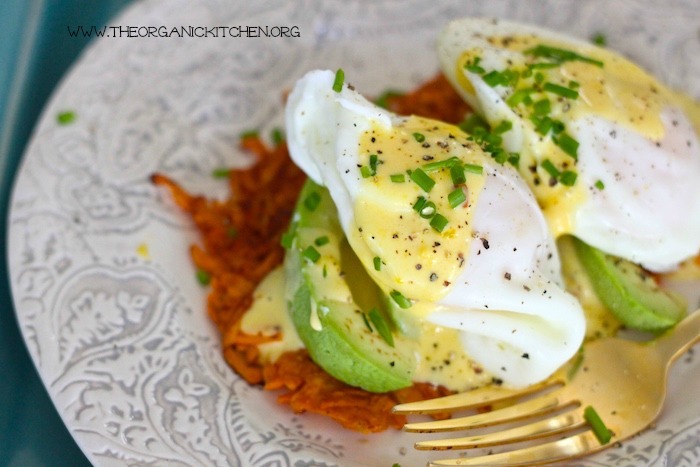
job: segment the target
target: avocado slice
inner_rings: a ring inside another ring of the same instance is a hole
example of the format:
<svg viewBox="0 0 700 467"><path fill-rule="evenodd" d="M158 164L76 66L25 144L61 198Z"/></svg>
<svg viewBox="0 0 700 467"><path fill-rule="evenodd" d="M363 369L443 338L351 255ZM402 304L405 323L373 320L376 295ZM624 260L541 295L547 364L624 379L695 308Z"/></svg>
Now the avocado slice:
<svg viewBox="0 0 700 467"><path fill-rule="evenodd" d="M327 190L311 181L307 181L300 194L290 228L291 240L285 256L285 271L287 278L286 294L293 323L311 358L329 374L346 383L373 392L385 392L410 386L416 366L415 343L397 331L385 308L384 294L370 277L350 247L339 224L336 208Z"/></svg>
<svg viewBox="0 0 700 467"><path fill-rule="evenodd" d="M651 274L638 265L631 262L605 253L585 243L579 239L573 238L576 253L588 276L596 293L605 306L628 328L641 331L659 333L671 327L683 318L687 307L683 298L673 292L661 289L653 278Z"/></svg>

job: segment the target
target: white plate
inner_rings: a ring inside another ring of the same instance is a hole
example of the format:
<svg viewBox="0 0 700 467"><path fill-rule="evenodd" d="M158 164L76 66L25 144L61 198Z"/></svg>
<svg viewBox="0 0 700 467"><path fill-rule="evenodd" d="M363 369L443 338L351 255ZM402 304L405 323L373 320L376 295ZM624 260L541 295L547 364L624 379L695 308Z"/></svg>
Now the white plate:
<svg viewBox="0 0 700 467"><path fill-rule="evenodd" d="M151 186L148 175L156 171L167 173L196 192L224 195L225 185L209 176L215 167L244 165L249 160L237 149L237 135L245 129L260 128L265 132L280 124L281 94L307 69L344 67L348 80L370 96L390 87L407 89L438 71L432 40L447 19L468 15L508 17L542 24L586 38L603 31L611 46L633 57L666 81L696 96L700 95L699 13L694 0L604 2L498 1L463 3L440 1L377 2L366 0L275 2L169 1L138 2L113 21L112 26L198 27L278 26L297 27L301 37L275 38L144 38L106 37L96 41L67 75L40 119L17 179L11 206L9 234L10 279L21 330L43 380L66 425L91 461L101 465L144 464L195 465L422 465L427 457L412 450L413 436L396 432L365 436L343 430L333 423L310 415L296 416L274 401L275 396L241 382L223 362L217 334L204 313L205 291L195 280L186 248L197 239L191 226L165 193ZM671 398L655 429L595 457L579 461L581 465L699 465L700 457L700 399L696 394L700 364L691 354L678 364L671 380ZM78 116L71 125L58 125L55 115L70 109Z"/></svg>

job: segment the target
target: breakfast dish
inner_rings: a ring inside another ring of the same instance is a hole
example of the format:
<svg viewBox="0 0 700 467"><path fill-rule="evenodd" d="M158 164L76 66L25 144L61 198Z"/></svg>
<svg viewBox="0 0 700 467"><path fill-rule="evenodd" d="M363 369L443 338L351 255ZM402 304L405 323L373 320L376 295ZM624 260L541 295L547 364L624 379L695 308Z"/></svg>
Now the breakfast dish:
<svg viewBox="0 0 700 467"><path fill-rule="evenodd" d="M290 88L308 69L344 67L350 82L365 95L379 95L386 86L406 90L429 78L439 69L432 42L454 11L437 1L428 17L414 18L387 4L367 5L360 22L345 2L320 6L303 26L328 40L322 48L312 37L297 43L261 41L262 54L218 41L99 41L86 55L52 100L29 148L15 187L10 224L10 269L15 301L26 342L60 413L92 461L99 463L178 461L184 463L261 465L274 460L288 466L297 462L354 465L422 464L426 455L412 452L410 440L393 431L370 435L348 435L347 430L312 415L297 416L276 403L274 394L262 392L235 376L222 358L217 331L201 311L207 291L194 279L187 246L199 241L189 222L163 191L151 186L150 173L162 173L184 184L187 191L224 199L228 185L210 174L223 167L243 167L252 159L235 149L240 132L258 126L262 135L283 124L279 91ZM684 403L671 401L657 428L606 454L582 461L591 465L631 461L650 465L696 454L697 410L688 391L697 375L696 358L680 364L671 388ZM649 20L649 36L665 37L657 27L673 33L645 51L643 64L661 74L662 79L693 94L699 91L684 55L693 51L682 5L664 8L664 21L679 23L673 29ZM214 2L186 6L143 2L117 20L137 24L196 17L207 23L245 17L244 12ZM580 37L597 32L602 17L593 1L577 13ZM619 30L639 25L621 5ZM494 10L459 13L498 15L506 3L493 2ZM357 43L376 44L391 30L384 47L357 47ZM68 125L55 117L68 111L76 116ZM387 16L407 27L387 30ZM281 7L278 18L302 20ZM516 8L511 11L522 20L535 21ZM656 19L653 5L645 5L647 17ZM352 47L340 39L358 33ZM562 31L562 25L551 19L549 26ZM620 47L633 52L641 49L621 43Z"/></svg>

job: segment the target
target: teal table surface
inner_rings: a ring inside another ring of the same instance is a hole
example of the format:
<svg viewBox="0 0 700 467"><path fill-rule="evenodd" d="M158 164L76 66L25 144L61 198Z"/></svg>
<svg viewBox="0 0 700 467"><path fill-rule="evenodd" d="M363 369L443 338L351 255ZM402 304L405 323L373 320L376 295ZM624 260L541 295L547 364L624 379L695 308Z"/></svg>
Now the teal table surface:
<svg viewBox="0 0 700 467"><path fill-rule="evenodd" d="M25 147L45 103L62 76L89 42L89 38L69 36L68 27L102 26L131 0L104 0L96 3L76 0L1 0L0 5L0 210L2 244L6 246L8 203L13 179ZM9 284L5 278L0 285L0 466L48 466L61 465L80 466L89 464L63 424L42 384L25 347L15 319ZM3 247L0 266L6 279L7 250Z"/></svg>

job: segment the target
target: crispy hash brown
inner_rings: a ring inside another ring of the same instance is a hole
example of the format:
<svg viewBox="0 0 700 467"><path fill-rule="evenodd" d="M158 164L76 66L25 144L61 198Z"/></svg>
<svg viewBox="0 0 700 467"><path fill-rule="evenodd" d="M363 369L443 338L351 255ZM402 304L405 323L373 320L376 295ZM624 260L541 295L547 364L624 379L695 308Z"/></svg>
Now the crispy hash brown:
<svg viewBox="0 0 700 467"><path fill-rule="evenodd" d="M401 428L405 422L404 417L393 415L390 411L395 404L446 395L448 390L419 382L408 388L384 394L375 394L350 386L331 377L311 360L305 350L285 353L275 363L264 365L260 363L258 345L280 338L276 336L248 335L241 330L242 317L251 305L255 288L269 272L282 263L285 255L280 240L288 225L305 176L290 160L286 145L281 141L269 148L257 135L242 136L241 147L256 157L256 163L248 169L227 171L230 194L228 199L220 201L190 194L174 181L161 174L153 174L153 184L167 187L178 206L191 217L199 232L202 246L191 245L190 254L201 279L210 284L206 310L222 336L223 354L228 364L250 384L263 384L267 390L281 390L278 401L291 407L296 413L313 412L331 417L348 429L365 433L382 431L390 427ZM383 103L390 111L406 115L415 114L452 123L461 122L469 109L441 74L409 93L388 95Z"/></svg>

